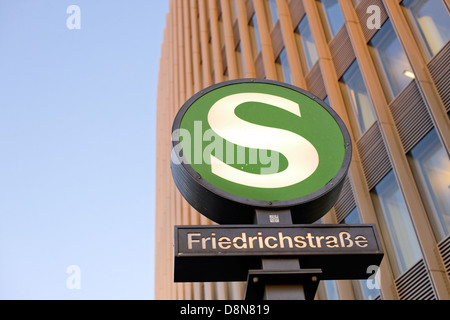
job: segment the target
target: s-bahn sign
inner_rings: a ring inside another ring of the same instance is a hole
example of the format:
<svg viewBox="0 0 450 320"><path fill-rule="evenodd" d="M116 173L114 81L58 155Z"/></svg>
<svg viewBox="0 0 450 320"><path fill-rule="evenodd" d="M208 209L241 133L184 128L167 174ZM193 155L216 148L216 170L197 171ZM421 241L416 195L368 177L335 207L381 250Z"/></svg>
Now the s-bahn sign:
<svg viewBox="0 0 450 320"><path fill-rule="evenodd" d="M293 86L275 81L255 79L242 79L216 84L197 93L182 106L175 119L172 130L171 169L176 186L192 207L215 222L229 225L211 226L175 226L174 278L175 282L216 281L247 281L246 299L313 299L319 279L367 279L367 267L380 264L383 255L375 225L311 225L329 211L337 200L349 168L352 152L350 136L342 121L333 109L312 94Z"/></svg>
<svg viewBox="0 0 450 320"><path fill-rule="evenodd" d="M350 164L352 148L349 134L342 121L333 109L313 95L301 89L279 82L256 79L243 79L217 84L201 91L188 100L179 111L173 123L171 164L174 181L183 196L196 210L217 223L234 224L253 223L255 209L291 209L293 223L312 223L327 213L337 200Z"/></svg>

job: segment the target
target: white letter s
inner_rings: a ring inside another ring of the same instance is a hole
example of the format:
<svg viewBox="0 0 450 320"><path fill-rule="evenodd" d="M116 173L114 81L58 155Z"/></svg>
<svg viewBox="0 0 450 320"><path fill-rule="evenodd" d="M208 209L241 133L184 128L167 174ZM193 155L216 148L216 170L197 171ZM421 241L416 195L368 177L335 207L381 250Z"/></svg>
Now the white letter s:
<svg viewBox="0 0 450 320"><path fill-rule="evenodd" d="M313 145L303 137L295 133L286 130L254 124L243 120L235 115L235 109L240 105L247 102L254 102L272 105L292 113L301 118L299 105L291 100L269 94L259 93L239 93L222 98L212 106L208 114L208 122L212 129L220 136L232 143L249 148L273 150L282 154L288 159L288 167L281 172L270 174L256 174L242 171L228 165L211 155L211 169L213 173L222 178L245 186L265 188L277 188L286 187L301 182L313 174L319 165L319 154Z"/></svg>

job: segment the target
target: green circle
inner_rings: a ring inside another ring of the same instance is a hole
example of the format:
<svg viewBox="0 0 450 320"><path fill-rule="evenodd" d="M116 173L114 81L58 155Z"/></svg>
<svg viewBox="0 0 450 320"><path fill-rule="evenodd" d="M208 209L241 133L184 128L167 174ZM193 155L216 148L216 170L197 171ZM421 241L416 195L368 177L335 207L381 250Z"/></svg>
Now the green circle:
<svg viewBox="0 0 450 320"><path fill-rule="evenodd" d="M295 199L314 193L326 185L337 175L343 163L345 154L345 145L343 133L335 119L322 105L308 96L287 87L266 83L238 83L217 88L201 96L193 102L185 113L180 124L180 143L183 154L193 169L205 180L221 190L240 197L256 200L269 201L279 201ZM260 169L268 168L267 160L279 157L278 173L288 168L288 161L284 155L272 150L264 150L265 157L261 157L261 151L249 148L238 147L215 134L208 122L208 113L213 105L218 101L223 98L237 93L261 93L277 96L293 101L299 105L301 117L280 108L267 104L255 102L248 102L240 104L235 110L235 115L245 121L262 126L280 129L297 134L310 142L317 151L319 158L319 163L315 171L304 180L289 186L277 188L271 188L251 187L226 180L213 173L210 165L207 160L210 153L216 156L225 163L240 170L256 174L262 174ZM230 152L232 147L234 151L232 157Z"/></svg>

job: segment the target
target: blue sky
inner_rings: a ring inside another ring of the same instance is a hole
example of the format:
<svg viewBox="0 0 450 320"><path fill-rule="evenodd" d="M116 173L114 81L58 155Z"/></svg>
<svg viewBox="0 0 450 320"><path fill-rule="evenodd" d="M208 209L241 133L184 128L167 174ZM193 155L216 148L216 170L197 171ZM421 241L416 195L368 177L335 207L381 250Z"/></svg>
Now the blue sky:
<svg viewBox="0 0 450 320"><path fill-rule="evenodd" d="M160 51L168 1L130 0L0 0L0 299L152 299L154 278L154 186L156 90ZM79 5L81 29L69 30L66 25L68 5ZM71 275L65 271L71 264L79 267L80 289L68 289L66 282Z"/></svg>

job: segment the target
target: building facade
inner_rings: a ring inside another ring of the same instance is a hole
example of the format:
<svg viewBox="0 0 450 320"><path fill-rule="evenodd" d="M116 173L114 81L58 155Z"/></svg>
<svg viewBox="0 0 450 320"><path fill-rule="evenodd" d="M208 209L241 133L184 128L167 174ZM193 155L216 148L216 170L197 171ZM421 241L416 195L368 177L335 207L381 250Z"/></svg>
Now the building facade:
<svg viewBox="0 0 450 320"><path fill-rule="evenodd" d="M379 231L385 253L385 257L375 277L375 270L368 270L368 280L321 281L316 299L450 299L450 162L449 157L450 135L449 117L450 107L450 29L449 0L170 0L160 64L157 108L157 147L155 249L155 299L243 299L245 283L173 283L173 225L211 223L187 204L174 185L170 170L171 126L178 109L196 92L215 83L240 78L262 78L286 82L307 90L326 102L339 114L348 128L353 141L354 151L349 173L340 197L333 209L321 219L321 223L373 223Z"/></svg>

